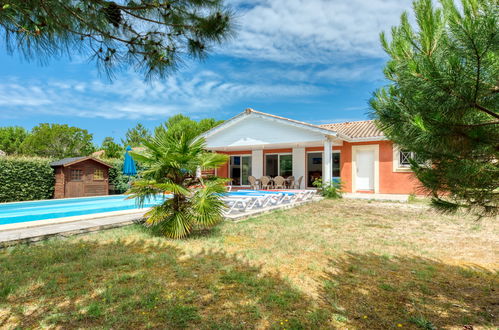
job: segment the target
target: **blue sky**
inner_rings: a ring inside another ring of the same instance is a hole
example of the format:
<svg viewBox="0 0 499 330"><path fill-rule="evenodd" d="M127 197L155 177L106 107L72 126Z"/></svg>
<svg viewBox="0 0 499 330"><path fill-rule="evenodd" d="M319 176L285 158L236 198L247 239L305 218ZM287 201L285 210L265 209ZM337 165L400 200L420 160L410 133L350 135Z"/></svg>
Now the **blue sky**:
<svg viewBox="0 0 499 330"><path fill-rule="evenodd" d="M20 125L29 129L41 122L63 123L84 128L94 134L94 140L99 145L106 136L122 138L127 129L139 122L152 129L173 114L182 113L197 119L208 117L227 119L248 107L270 113L317 124L367 119L368 100L375 89L385 84L382 71L386 58L379 44L379 33L397 24L402 11L410 10L411 2L403 0L251 0L236 0L228 2L237 8L237 35L233 40L216 49L210 58L203 62L188 62L175 74L161 81L146 82L132 71L121 72L112 83L99 73L95 65L78 56L68 59L53 59L43 66L35 62L29 63L16 56L7 55L4 48L0 48L0 126Z"/></svg>

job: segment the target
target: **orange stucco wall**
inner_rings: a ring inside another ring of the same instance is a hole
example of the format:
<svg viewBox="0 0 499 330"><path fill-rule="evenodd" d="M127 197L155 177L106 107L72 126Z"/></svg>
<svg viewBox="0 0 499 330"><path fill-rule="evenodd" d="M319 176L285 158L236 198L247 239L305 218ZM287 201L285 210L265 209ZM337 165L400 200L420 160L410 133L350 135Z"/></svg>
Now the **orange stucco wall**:
<svg viewBox="0 0 499 330"><path fill-rule="evenodd" d="M352 143L344 142L342 146L333 146L333 151L337 150L341 152L340 161L340 170L341 180L343 184L343 191L348 192L352 192L352 146L359 145L379 145L379 193L388 194L412 194L410 193L420 194L419 183L414 177L412 172L397 172L393 171L393 143L389 141L375 141L373 142L364 142ZM217 170L218 176L228 177L228 163ZM264 150L264 154L277 153L292 152L291 149L272 149ZM237 151L235 152L222 152L226 154L251 154L251 151ZM323 147L311 147L306 149L306 152L315 151L323 151Z"/></svg>
<svg viewBox="0 0 499 330"><path fill-rule="evenodd" d="M340 150L341 154L340 162L341 170L341 179L343 183L343 190L346 192L352 192L352 146L359 145L379 145L379 193L388 194L404 194L419 193L419 184L418 180L414 178L412 172L397 172L393 171L393 143L390 141L377 141L375 142L366 142L352 143L344 142L342 147L333 147L333 150Z"/></svg>

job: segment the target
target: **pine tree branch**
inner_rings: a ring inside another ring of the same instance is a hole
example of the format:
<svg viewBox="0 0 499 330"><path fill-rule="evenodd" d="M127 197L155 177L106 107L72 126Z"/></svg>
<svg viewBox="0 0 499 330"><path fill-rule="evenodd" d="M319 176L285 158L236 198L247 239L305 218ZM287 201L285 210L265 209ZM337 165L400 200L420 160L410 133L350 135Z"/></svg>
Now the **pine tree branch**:
<svg viewBox="0 0 499 330"><path fill-rule="evenodd" d="M499 119L499 114L492 111L480 105L475 103L476 104L472 104L472 108L473 107L492 116L497 119Z"/></svg>

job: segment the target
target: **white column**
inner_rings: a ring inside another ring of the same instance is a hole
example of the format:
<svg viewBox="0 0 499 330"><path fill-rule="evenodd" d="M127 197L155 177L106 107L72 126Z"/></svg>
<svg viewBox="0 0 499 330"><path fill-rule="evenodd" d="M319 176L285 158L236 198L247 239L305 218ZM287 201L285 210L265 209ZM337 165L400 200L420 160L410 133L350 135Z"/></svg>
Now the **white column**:
<svg viewBox="0 0 499 330"><path fill-rule="evenodd" d="M332 142L328 139L327 138L324 142L323 162L322 177L323 183L330 183L332 179Z"/></svg>
<svg viewBox="0 0 499 330"><path fill-rule="evenodd" d="M298 188L302 189L305 187L306 181L305 171L306 165L306 155L305 148L299 147L297 148L293 148L292 151L292 170L293 175L295 178L295 180L298 180L300 176L303 176L302 182L300 187Z"/></svg>
<svg viewBox="0 0 499 330"><path fill-rule="evenodd" d="M252 169L252 173L251 175L258 179L263 176L263 150L253 150L252 153L252 165L251 163Z"/></svg>

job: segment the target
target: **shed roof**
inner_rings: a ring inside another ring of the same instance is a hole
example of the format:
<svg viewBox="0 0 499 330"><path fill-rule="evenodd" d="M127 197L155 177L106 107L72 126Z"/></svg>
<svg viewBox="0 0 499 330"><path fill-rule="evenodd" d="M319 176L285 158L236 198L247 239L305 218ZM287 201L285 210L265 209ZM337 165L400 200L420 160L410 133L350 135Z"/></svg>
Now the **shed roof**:
<svg viewBox="0 0 499 330"><path fill-rule="evenodd" d="M50 163L50 166L54 167L59 166L67 166L78 163L83 161L90 160L94 161L108 167L112 167L112 166L98 159L92 157L86 156L82 156L84 157L74 157L66 158Z"/></svg>

